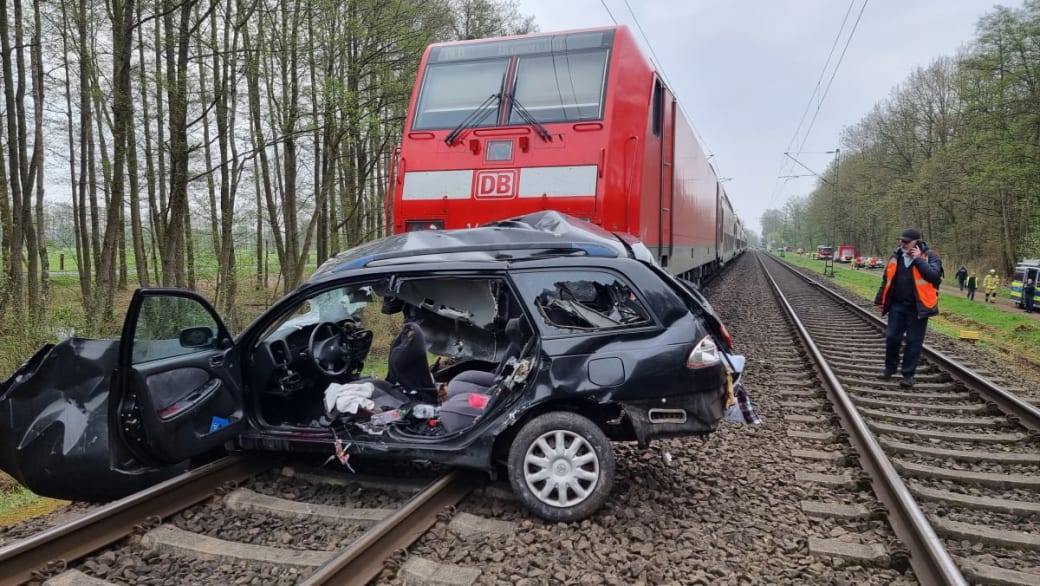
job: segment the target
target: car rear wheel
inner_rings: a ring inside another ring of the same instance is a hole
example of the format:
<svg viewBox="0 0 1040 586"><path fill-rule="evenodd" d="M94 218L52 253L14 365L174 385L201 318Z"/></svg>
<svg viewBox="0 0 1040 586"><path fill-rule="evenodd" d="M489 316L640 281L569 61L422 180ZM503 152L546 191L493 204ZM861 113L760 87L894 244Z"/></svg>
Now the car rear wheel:
<svg viewBox="0 0 1040 586"><path fill-rule="evenodd" d="M508 462L508 475L514 492L526 507L538 516L552 522L577 521L589 516L601 506L611 491L615 470L615 458L609 441L600 428L587 418L571 412L552 412L535 417L523 427L510 446Z"/></svg>

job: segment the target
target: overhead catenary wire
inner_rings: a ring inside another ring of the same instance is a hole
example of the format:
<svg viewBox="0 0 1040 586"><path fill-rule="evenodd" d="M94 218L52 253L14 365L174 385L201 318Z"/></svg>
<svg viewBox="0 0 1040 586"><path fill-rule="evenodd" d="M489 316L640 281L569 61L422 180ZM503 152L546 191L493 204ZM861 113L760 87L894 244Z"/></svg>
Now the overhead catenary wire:
<svg viewBox="0 0 1040 586"><path fill-rule="evenodd" d="M604 0L599 0L610 18L614 24L614 25L618 25L617 21Z"/></svg>
<svg viewBox="0 0 1040 586"><path fill-rule="evenodd" d="M811 107L826 73L835 49L841 38L856 0L851 0L842 22L816 84L783 157L768 207L771 207L788 179L783 182L785 170L792 163L786 159L786 154L797 140L807 113ZM862 4L828 80L827 84L821 94L810 122L802 138L795 156L799 156L804 152L804 148L814 126L820 111L857 29L869 0L863 0Z"/></svg>
<svg viewBox="0 0 1040 586"><path fill-rule="evenodd" d="M852 39L856 31L869 0L863 0L863 3L855 21L833 71L829 79L812 118L804 136L798 152L801 153L812 129L825 99L828 94L837 72L850 45Z"/></svg>
<svg viewBox="0 0 1040 586"><path fill-rule="evenodd" d="M825 76L853 8L856 0L850 0L850 2L823 66L821 70L813 90L800 117L793 134L785 149L785 153L791 151L797 141L804 122L821 87ZM789 169L791 162L786 156L781 156L781 162L768 207L770 207L786 181L781 182L780 179L790 179Z"/></svg>
<svg viewBox="0 0 1040 586"><path fill-rule="evenodd" d="M674 96L675 89L666 75L662 62L658 57L649 39L640 23L638 18L630 5L629 0L623 0L626 7L637 29L651 54L652 60L666 85L672 89ZM681 101L676 100L679 108L683 115L690 125L701 145L703 145L709 157L713 157L714 153L686 110L684 105ZM614 19L608 8L606 7L605 0L601 0L609 15ZM713 167L717 175L720 173L717 163Z"/></svg>

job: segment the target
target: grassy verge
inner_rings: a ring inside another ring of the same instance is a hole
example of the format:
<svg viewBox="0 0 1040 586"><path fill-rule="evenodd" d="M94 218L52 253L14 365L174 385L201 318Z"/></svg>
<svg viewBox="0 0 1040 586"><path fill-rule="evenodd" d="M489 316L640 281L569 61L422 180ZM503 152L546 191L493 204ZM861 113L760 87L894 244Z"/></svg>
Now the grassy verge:
<svg viewBox="0 0 1040 586"><path fill-rule="evenodd" d="M31 518L49 513L58 508L68 504L67 502L38 496L27 489L18 485L14 480L0 472L0 527L12 525Z"/></svg>
<svg viewBox="0 0 1040 586"><path fill-rule="evenodd" d="M960 332L966 330L975 331L980 334L980 344L1013 354L1036 364L1040 363L1040 320L1035 320L1017 310L1009 311L1002 305L986 304L981 301L982 293L978 293L975 301L967 300L950 279L941 286L939 298L940 314L930 319L930 329L953 338L960 338ZM834 283L872 302L881 283L882 270L856 270L850 265L834 263ZM822 274L825 262L792 253L785 253L783 260L791 264ZM1002 298L1008 298L1007 290L1001 292Z"/></svg>

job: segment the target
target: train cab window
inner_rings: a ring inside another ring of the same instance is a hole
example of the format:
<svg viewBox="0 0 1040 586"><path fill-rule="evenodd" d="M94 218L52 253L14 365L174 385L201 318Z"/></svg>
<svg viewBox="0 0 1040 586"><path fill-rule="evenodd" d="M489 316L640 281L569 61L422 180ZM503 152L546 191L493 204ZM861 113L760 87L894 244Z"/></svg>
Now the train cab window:
<svg viewBox="0 0 1040 586"><path fill-rule="evenodd" d="M509 58L468 62L453 62L433 64L428 67L423 80L413 126L417 130L443 129L455 127L489 99L490 95L501 92L502 80L509 62ZM494 126L497 122L497 103L491 103L471 126L478 127Z"/></svg>
<svg viewBox="0 0 1040 586"><path fill-rule="evenodd" d="M660 137L663 123L663 88L660 80L655 80L652 99L652 131L654 136Z"/></svg>
<svg viewBox="0 0 1040 586"><path fill-rule="evenodd" d="M545 329L551 334L563 334L573 332L649 325L651 321L649 312L636 296L631 287L619 278L609 274L596 271L572 271L564 273L554 271L518 273L517 284L527 292L526 298L534 300L535 308Z"/></svg>
<svg viewBox="0 0 1040 586"><path fill-rule="evenodd" d="M609 51L605 50L554 53L547 55L521 56L518 61L516 75L514 97L535 119L542 123L583 121L601 119L604 94L604 87ZM525 124L522 115L514 108L510 115L510 124Z"/></svg>

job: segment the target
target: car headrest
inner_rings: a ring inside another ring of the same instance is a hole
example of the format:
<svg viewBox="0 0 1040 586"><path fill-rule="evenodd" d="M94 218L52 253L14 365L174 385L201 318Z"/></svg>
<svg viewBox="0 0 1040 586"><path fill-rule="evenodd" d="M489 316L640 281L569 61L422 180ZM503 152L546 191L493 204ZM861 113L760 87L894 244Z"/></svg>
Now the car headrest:
<svg viewBox="0 0 1040 586"><path fill-rule="evenodd" d="M395 314L402 311L404 307L404 302L398 298L394 297L384 297L382 302L381 313L388 315Z"/></svg>
<svg viewBox="0 0 1040 586"><path fill-rule="evenodd" d="M583 303L593 303L599 298L599 291L594 282L588 281L568 281L562 287L571 294L576 301Z"/></svg>
<svg viewBox="0 0 1040 586"><path fill-rule="evenodd" d="M522 344L526 343L532 334L530 327L524 317L520 316L509 319L506 324L505 329L505 333L508 339L513 343Z"/></svg>

